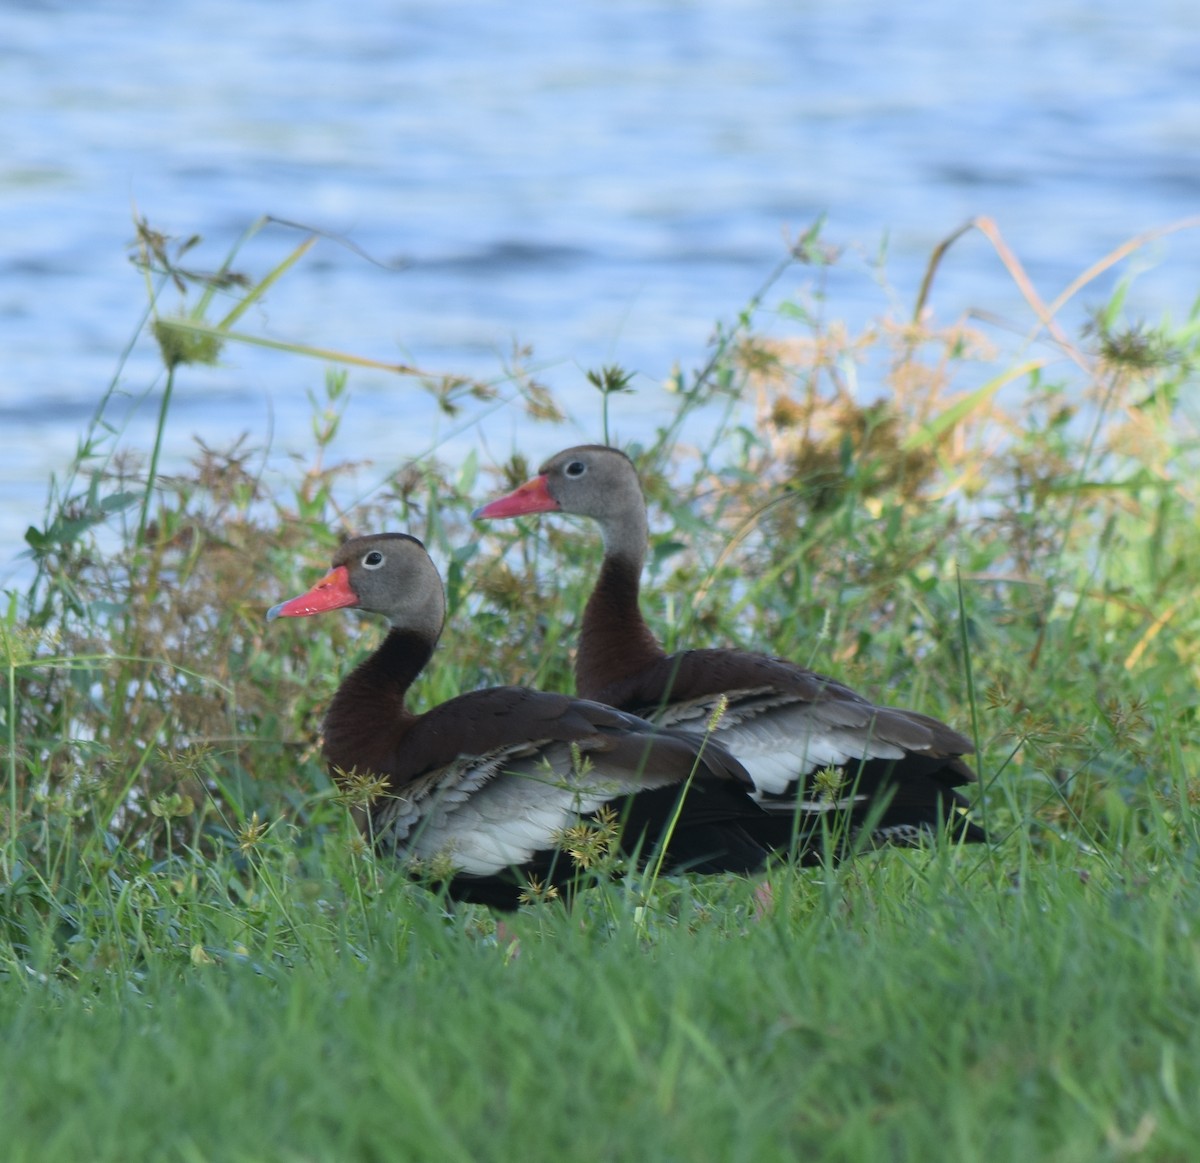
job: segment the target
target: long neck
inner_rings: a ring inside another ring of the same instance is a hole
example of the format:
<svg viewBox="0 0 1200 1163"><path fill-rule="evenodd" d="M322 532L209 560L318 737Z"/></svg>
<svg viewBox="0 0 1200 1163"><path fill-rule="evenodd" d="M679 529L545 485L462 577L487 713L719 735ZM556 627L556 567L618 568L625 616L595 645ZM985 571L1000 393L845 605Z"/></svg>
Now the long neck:
<svg viewBox="0 0 1200 1163"><path fill-rule="evenodd" d="M615 527L604 526L605 555L596 584L585 608L575 667L577 693L584 698L596 698L609 686L636 675L645 667L664 657L664 652L644 620L639 603L639 579L645 556L648 536L644 510L639 505L638 520L624 520Z"/></svg>
<svg viewBox="0 0 1200 1163"><path fill-rule="evenodd" d="M406 706L406 694L412 683L431 657L435 644L427 635L408 630L393 629L375 652L346 677L335 694L324 721L324 754L335 780L342 784L351 771L392 779L394 762L402 737L417 717Z"/></svg>

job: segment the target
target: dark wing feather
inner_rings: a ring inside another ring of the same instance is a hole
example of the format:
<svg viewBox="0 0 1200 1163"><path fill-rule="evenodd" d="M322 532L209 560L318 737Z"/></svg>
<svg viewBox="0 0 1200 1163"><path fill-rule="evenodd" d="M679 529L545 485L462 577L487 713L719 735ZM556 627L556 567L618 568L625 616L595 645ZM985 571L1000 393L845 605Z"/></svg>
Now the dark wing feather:
<svg viewBox="0 0 1200 1163"><path fill-rule="evenodd" d="M688 788L669 848L668 870L749 871L762 865L767 851L745 828L766 816L747 794L752 785L742 766L717 744L706 744L689 733L660 728L633 715L598 703L510 686L461 695L416 719L404 733L387 769L392 789L373 806L372 829L378 845L431 866L448 865L459 879L496 877L511 868L544 869L564 830L606 806L624 820L624 848L647 854L658 840L686 783ZM569 860L556 863L565 875L573 871Z"/></svg>
<svg viewBox="0 0 1200 1163"><path fill-rule="evenodd" d="M404 734L388 772L396 789L402 788L426 773L443 767L464 756L481 756L512 747L556 743L577 744L584 748L597 764L609 764L627 773L643 769L649 786L685 779L696 763L698 746L695 734L663 728L636 715L599 702L520 687L500 687L463 694L437 706L414 721ZM706 747L700 759L701 770L711 777L729 779L751 787L747 772L726 752L716 746Z"/></svg>
<svg viewBox="0 0 1200 1163"><path fill-rule="evenodd" d="M607 685L597 695L669 726L695 732L704 731L721 699L727 704L714 734L749 771L766 809L788 815L797 808L814 819L833 810L847 812L851 831L872 819L877 833L895 840L950 823L952 834L971 840L984 840L983 831L965 819L966 799L954 789L974 781L974 773L962 757L974 751L970 740L930 715L874 704L840 682L777 658L741 650L692 650L657 659L630 676ZM828 768L840 769L841 790L817 789L810 782L815 773Z"/></svg>

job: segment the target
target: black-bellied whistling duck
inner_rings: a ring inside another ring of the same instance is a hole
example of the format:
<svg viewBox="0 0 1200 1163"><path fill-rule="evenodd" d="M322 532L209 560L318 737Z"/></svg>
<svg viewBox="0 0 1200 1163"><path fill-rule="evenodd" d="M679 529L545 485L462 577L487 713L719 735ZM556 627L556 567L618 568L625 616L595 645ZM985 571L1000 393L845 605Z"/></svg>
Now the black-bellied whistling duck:
<svg viewBox="0 0 1200 1163"><path fill-rule="evenodd" d="M347 606L386 616L391 628L381 646L342 681L324 719L324 755L336 782L354 772L383 781L384 788L359 821L376 848L410 860L444 880L452 897L515 909L529 883L568 889L581 874L566 850L581 842L564 834L589 819L620 833L619 851L648 858L667 834L664 871L751 872L761 867L769 852L752 834L758 823L775 824L752 799L749 776L723 748L592 701L513 686L464 693L418 716L406 707L406 693L433 653L444 624L445 600L440 576L421 542L405 534L389 533L350 539L337 550L330 573L304 594L271 608L267 618L306 616Z"/></svg>
<svg viewBox="0 0 1200 1163"><path fill-rule="evenodd" d="M495 518L554 511L590 517L600 525L605 550L599 577L584 611L575 666L577 693L680 729L701 729L710 718L718 698L727 697L728 707L714 734L750 771L758 799L769 812L795 814L800 859L820 860L819 820L846 825L835 830L848 841L870 820L872 843L910 844L944 826L958 840L985 841L986 833L966 817L967 799L956 789L976 779L963 756L974 751L970 741L940 721L917 712L877 706L839 682L782 659L736 649L698 649L667 655L645 622L639 606L639 580L649 543L646 508L636 469L625 454L609 446L587 445L563 450L541 466L537 476L510 493L475 510L475 518Z"/></svg>

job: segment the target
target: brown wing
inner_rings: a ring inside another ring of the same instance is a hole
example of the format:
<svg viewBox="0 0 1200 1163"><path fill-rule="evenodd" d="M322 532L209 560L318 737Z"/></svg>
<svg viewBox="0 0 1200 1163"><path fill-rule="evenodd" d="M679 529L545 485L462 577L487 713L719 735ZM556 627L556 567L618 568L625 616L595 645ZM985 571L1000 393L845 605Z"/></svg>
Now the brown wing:
<svg viewBox="0 0 1200 1163"><path fill-rule="evenodd" d="M653 843L685 784L691 779L668 866L747 870L761 864L766 850L743 832L743 821L762 821L764 814L750 798L750 777L726 751L691 734L659 727L600 703L509 686L461 695L420 717L405 732L386 770L392 786L372 811L372 830L380 845L429 862L447 861L458 875L490 877L504 869L526 866L557 845L564 830L607 805L617 805Z"/></svg>
<svg viewBox="0 0 1200 1163"><path fill-rule="evenodd" d="M877 706L839 682L778 658L746 652L720 649L688 651L659 659L641 668L638 673L591 693L675 728L704 731L721 699L727 704L714 735L750 771L759 801L772 812L790 813L797 807L811 820L836 810L850 813L851 827L870 826L875 833L911 838L950 820L955 834L971 840L984 840L984 833L964 817L967 802L955 789L976 779L963 757L974 750L969 740L940 721L916 712ZM817 780L816 773L831 769L839 774Z"/></svg>
<svg viewBox="0 0 1200 1163"><path fill-rule="evenodd" d="M650 787L687 779L697 761L698 745L694 734L665 729L635 715L595 701L519 687L500 687L462 694L421 715L405 733L389 772L397 789L462 757L490 754L499 750L536 747L551 743L576 744L596 767L621 772L633 779L639 772ZM716 746L704 749L700 769L709 776L750 785L749 776L728 753Z"/></svg>
<svg viewBox="0 0 1200 1163"><path fill-rule="evenodd" d="M658 719L669 706L696 705L696 715L713 706L721 695L727 696L733 712L741 700L760 713L774 705L805 703L817 708L822 721L850 728L873 725L876 736L899 746L946 755L970 754L974 748L969 740L940 721L917 712L877 706L839 681L775 657L737 650L705 649L682 652L664 657L627 678L587 694L591 697Z"/></svg>

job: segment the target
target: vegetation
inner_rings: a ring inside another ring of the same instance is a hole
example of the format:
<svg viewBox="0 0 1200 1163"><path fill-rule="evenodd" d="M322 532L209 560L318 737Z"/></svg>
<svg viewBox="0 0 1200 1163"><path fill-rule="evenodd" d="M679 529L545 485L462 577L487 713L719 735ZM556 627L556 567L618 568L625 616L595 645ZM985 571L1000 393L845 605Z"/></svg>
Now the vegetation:
<svg viewBox="0 0 1200 1163"><path fill-rule="evenodd" d="M37 575L0 616L4 812L0 819L0 1043L6 1159L599 1159L1186 1160L1200 1151L1200 906L1196 696L1200 633L1196 385L1200 303L1182 323L1130 323L1121 290L1078 336L1067 336L988 222L978 222L1029 299L1040 336L1003 356L971 321L939 322L922 302L911 321L885 316L858 333L822 320L821 270L839 258L812 230L734 325L719 330L705 367L673 383L656 437L630 449L642 468L652 509L651 619L668 644L739 643L796 658L892 703L926 709L975 735L981 781L978 814L998 840L990 850L885 851L816 872L775 867L762 880L624 881L588 892L570 916L556 903L529 905L500 931L486 909L453 909L366 851L318 762L319 717L348 662L378 631L349 619L266 627L264 608L314 579L342 533L405 528L427 541L446 577L451 621L418 691L427 706L477 685L515 681L568 690L574 626L599 557L590 528L557 521L475 528L469 510L532 469L518 455L491 470L430 456L398 467L363 503L362 467L331 459L348 373L330 372L314 405L314 445L287 490L268 489L251 442L200 451L190 474L165 478L157 466L176 376L242 341L237 321L307 247L260 280L183 269L188 250L142 226L139 249L166 374L154 449L122 449L100 408L29 542ZM558 423L562 405L523 371L497 386L395 366L388 369L468 422L505 394L536 423ZM618 429L624 393L649 390L619 367L596 370L597 438Z"/></svg>

